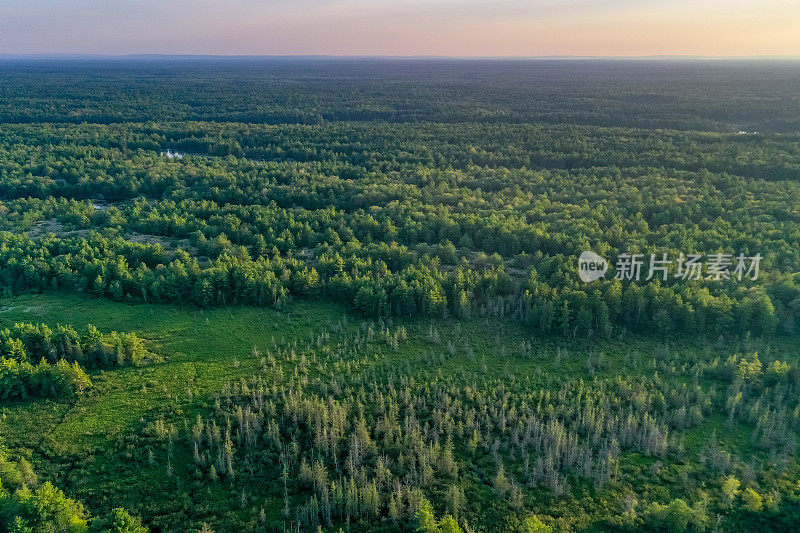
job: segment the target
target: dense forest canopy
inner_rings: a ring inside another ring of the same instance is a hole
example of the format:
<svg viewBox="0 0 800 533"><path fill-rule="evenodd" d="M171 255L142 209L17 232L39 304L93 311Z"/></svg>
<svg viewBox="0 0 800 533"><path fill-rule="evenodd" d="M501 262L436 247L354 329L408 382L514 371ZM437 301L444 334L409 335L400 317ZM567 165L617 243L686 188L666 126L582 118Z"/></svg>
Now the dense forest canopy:
<svg viewBox="0 0 800 533"><path fill-rule="evenodd" d="M800 79L795 62L729 61L526 60L348 59L308 58L204 58L164 59L133 56L127 59L25 60L0 59L1 121L6 122L86 122L99 123L180 120L277 124L331 121L562 123L723 131L796 132L800 129L800 105L796 89Z"/></svg>
<svg viewBox="0 0 800 533"><path fill-rule="evenodd" d="M746 530L746 523L781 532L798 516L800 265L800 68L796 62L737 61L441 60L132 57L124 59L0 60L0 446L0 531L22 531L61 519L64 531L256 531L292 530L398 531ZM677 262L665 278L626 280L612 260L624 254L761 257L759 276L680 276ZM588 249L612 261L609 275L587 284L578 278L577 257Z"/></svg>

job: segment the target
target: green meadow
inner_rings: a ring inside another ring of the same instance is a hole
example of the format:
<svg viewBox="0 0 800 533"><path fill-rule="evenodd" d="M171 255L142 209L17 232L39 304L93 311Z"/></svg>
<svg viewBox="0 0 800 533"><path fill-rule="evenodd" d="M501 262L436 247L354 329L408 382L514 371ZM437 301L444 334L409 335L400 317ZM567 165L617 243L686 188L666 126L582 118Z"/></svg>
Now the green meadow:
<svg viewBox="0 0 800 533"><path fill-rule="evenodd" d="M148 348L163 359L143 366L88 371L94 386L85 393L70 399L20 402L0 407L0 431L7 446L28 455L37 472L96 510L121 505L140 513L149 523L170 530L187 521L199 525L223 513L228 524L266 523L274 527L286 521L282 515L281 491L274 486L251 487L261 500L264 515L256 518L233 503L227 485L201 489L194 477L183 472L193 463L189 449L177 447L165 465L165 444L152 436L156 419L181 425L212 412L223 384L242 383L265 374L260 354L295 348L316 360L306 379L329 380L331 366L353 381L356 375L400 373L422 382L447 381L469 387L486 388L507 387L509 392L540 389L556 392L566 383L624 380L634 381L661 373L674 386L691 382L686 365L726 358L737 350L758 350L776 359L797 358L795 344L783 341L747 341L734 345L689 339L657 340L636 334L597 342L543 335L507 320L486 317L462 320L389 319L388 329L404 327L408 337L395 347L376 336L361 356L344 364L325 347L343 345L365 328L383 327L336 304L299 300L283 311L240 306L208 309L166 304L128 304L74 294L48 293L5 298L0 303L0 328L19 322L58 324L93 324L102 330L132 332L144 339ZM720 445L730 453L768 457L751 446L751 429L742 424L729 425L722 414L713 414L679 434L683 460L654 469L659 461L640 453L623 453L618 459L620 478L642 484L652 497L677 495L712 434L718 435ZM486 457L476 462L464 486L488 504L493 498L491 463ZM593 503L591 484L579 483L573 489L575 496L561 503L565 512L576 513L586 521L603 511ZM288 357L275 363L287 373L297 372L298 358ZM474 523L490 525L491 507L471 518ZM554 501L534 490L533 500L552 506ZM183 501L171 498L169 486L183 494ZM700 387L714 386L715 380L706 379ZM626 483L614 487L622 495Z"/></svg>

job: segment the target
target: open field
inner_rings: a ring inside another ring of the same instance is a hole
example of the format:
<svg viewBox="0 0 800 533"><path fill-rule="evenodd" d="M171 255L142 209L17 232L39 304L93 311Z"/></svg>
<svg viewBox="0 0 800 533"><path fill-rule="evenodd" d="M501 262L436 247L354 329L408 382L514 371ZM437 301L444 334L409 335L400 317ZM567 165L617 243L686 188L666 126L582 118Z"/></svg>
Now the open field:
<svg viewBox="0 0 800 533"><path fill-rule="evenodd" d="M202 310L184 306L115 303L92 297L62 294L44 294L6 298L1 302L0 327L16 322L94 324L104 330L133 331L145 339L149 347L165 360L142 367L90 371L94 387L87 394L70 401L43 400L3 406L0 431L10 449L27 449L37 471L95 509L124 505L142 515L147 523L170 530L180 524L199 523L221 516L230 524L260 523L259 519L232 502L229 490L201 488L187 470L192 463L190 450L178 444L169 461L172 477L166 476L166 445L152 435L155 420L165 420L179 427L199 415L207 416L225 384L268 375L254 349L262 353L292 346L324 368L328 347L342 344L369 324L378 331L379 326L332 304L297 302L286 311L235 307ZM497 318L436 321L392 319L390 329L403 325L409 337L394 349L377 335L343 375L354 380L363 375L397 373L426 384L448 379L477 389L507 387L510 393L543 389L556 393L565 383L625 380L639 384L654 372L664 373L672 386L690 381L687 374L655 358L666 349L682 361L695 362L724 358L738 350L758 349L776 359L798 358L794 343L753 341L752 346L720 346L688 340L656 341L640 336L596 342L532 334L523 327ZM710 414L705 421L676 434L684 451L680 462L654 469L662 461L636 453L622 453L612 492L622 494L634 478L644 483L641 497L660 498L683 493L683 483L700 475L693 465L706 446L709 433L716 431L722 448L735 455L754 459L748 425L727 426L723 415ZM544 509L580 517L576 525L604 512L579 495L594 493L589 485L579 482L572 487L573 498L552 498L535 489L526 496ZM470 498L489 501L492 497L492 461L485 457L466 467L463 483ZM282 524L282 493L267 477L265 485L246 484L249 495L266 512L265 524ZM471 521L489 530L495 510L486 506ZM278 358L277 364L286 374L296 373L299 361ZM314 363L305 378L317 384L329 377L327 372L313 371ZM189 507L167 495L176 489L193 501ZM320 347L316 343L322 334L331 335ZM700 387L714 386L714 380L703 380ZM430 340L433 326L440 340ZM156 459L146 458L151 449Z"/></svg>

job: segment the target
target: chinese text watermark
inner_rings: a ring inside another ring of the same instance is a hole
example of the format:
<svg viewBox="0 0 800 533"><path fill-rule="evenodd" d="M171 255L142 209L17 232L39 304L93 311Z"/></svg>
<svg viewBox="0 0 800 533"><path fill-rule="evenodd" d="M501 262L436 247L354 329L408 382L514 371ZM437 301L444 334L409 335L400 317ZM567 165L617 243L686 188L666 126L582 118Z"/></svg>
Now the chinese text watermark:
<svg viewBox="0 0 800 533"><path fill-rule="evenodd" d="M638 254L622 253L616 257L614 278L625 281L636 281L658 279L665 281L669 279L694 280L708 280L717 281L733 279L740 281L747 279L754 281L760 276L761 253L750 256L741 253L737 255L721 253L703 254L696 253L688 254L681 252L676 258L667 253L657 254ZM587 283L604 277L608 269L608 262L602 256L591 251L583 251L578 260L578 271L580 279Z"/></svg>

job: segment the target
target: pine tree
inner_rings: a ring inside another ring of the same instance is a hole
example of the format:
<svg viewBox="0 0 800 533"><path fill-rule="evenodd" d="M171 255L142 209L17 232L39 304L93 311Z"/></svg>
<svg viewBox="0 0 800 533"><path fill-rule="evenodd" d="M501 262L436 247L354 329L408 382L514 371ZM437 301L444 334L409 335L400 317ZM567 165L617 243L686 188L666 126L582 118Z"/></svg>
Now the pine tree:
<svg viewBox="0 0 800 533"><path fill-rule="evenodd" d="M493 484L496 491L500 496L504 496L508 493L511 488L511 484L505 473L504 465L500 463L497 473L493 481Z"/></svg>
<svg viewBox="0 0 800 533"><path fill-rule="evenodd" d="M751 488L747 488L742 494L742 498L744 502L746 509L752 512L760 512L763 508L763 500L761 496L755 490Z"/></svg>
<svg viewBox="0 0 800 533"><path fill-rule="evenodd" d="M438 533L439 529L434 514L432 506L428 500L424 498L419 501L419 506L415 516L417 524L417 531L423 533Z"/></svg>
<svg viewBox="0 0 800 533"><path fill-rule="evenodd" d="M461 529L458 524L455 518L450 515L445 515L439 523L439 531L442 533L461 533Z"/></svg>
<svg viewBox="0 0 800 533"><path fill-rule="evenodd" d="M520 533L552 533L552 527L544 523L538 516L531 514L524 518L520 526Z"/></svg>
<svg viewBox="0 0 800 533"><path fill-rule="evenodd" d="M722 486L722 491L727 505L730 507L738 494L739 494L740 481L731 475L723 479Z"/></svg>

